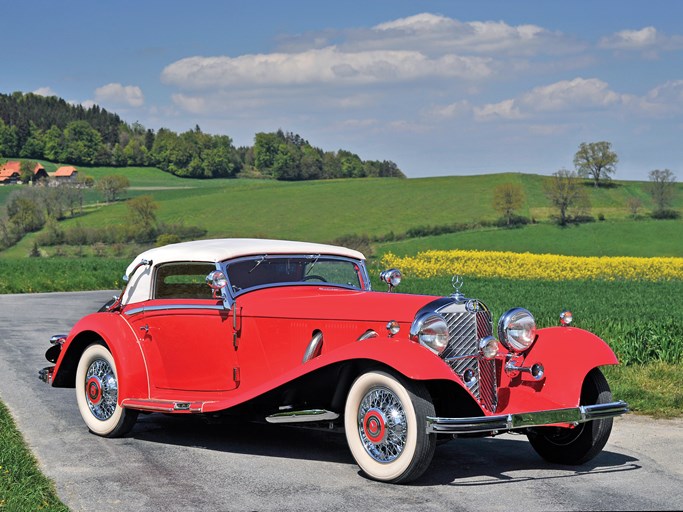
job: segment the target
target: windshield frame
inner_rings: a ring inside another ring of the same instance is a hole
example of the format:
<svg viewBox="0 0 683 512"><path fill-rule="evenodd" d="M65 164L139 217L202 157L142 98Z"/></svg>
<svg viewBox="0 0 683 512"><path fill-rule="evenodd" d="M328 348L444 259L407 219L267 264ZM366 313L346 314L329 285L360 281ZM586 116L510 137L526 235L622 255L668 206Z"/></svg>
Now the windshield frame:
<svg viewBox="0 0 683 512"><path fill-rule="evenodd" d="M361 291L371 291L370 280L364 260L329 254L256 254L224 261L219 264L228 281L226 297L231 307L239 295L266 288L297 286L330 287ZM279 281L242 288L235 289L231 280L229 266L240 263L249 262L253 263L252 271L259 267L262 263L277 260L284 260L287 259L298 259L310 261L315 267L326 261L337 261L352 264L358 267L359 287L342 283L313 281L308 282L299 280L295 281Z"/></svg>

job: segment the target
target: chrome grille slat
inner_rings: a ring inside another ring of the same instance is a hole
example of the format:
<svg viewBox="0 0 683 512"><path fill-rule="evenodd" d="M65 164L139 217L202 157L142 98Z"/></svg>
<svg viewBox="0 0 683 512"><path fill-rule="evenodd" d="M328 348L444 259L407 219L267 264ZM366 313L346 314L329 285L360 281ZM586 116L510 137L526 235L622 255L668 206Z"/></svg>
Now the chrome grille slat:
<svg viewBox="0 0 683 512"><path fill-rule="evenodd" d="M477 302L478 307L476 312L465 311L459 312L441 312L449 327L449 344L441 355L446 361L450 358L455 358L447 361L455 373L462 377L463 373L468 369L473 371L477 381L470 388L471 392L488 411L495 412L497 404L497 382L495 360L487 360L479 357L479 340L492 334L492 319L489 309L483 304Z"/></svg>

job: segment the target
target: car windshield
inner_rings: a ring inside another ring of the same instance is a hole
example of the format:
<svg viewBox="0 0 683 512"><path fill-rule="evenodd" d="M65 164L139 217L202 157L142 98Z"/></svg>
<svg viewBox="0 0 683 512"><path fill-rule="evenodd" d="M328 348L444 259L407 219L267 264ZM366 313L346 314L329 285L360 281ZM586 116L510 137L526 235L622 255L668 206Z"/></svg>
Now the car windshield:
<svg viewBox="0 0 683 512"><path fill-rule="evenodd" d="M322 283L362 289L362 278L358 262L346 258L316 255L292 256L279 256L259 255L226 263L227 274L233 294L252 288L285 284L318 284Z"/></svg>

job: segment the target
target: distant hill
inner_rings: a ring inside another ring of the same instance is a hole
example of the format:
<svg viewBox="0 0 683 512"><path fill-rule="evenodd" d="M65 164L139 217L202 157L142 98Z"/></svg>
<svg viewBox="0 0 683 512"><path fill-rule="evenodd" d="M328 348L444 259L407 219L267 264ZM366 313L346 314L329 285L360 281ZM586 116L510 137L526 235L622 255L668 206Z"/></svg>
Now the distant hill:
<svg viewBox="0 0 683 512"><path fill-rule="evenodd" d="M313 146L298 134L281 131L255 134L255 146L235 148L230 136L206 134L197 126L192 130L178 134L165 128L155 132L137 123L130 125L122 121L120 117L96 105L88 108L70 104L58 97L45 97L30 93L15 92L11 94L0 94L0 157L36 159L78 165L123 167L132 166L153 166L175 175L192 178L229 178L246 176L291 181L319 179L378 177L405 177L396 164L389 160L376 161L363 159L348 150L328 151Z"/></svg>
<svg viewBox="0 0 683 512"><path fill-rule="evenodd" d="M124 198L150 194L158 206L156 216L160 222L201 227L208 237L266 237L338 243L351 245L363 240L374 245L379 243L400 253L420 248L463 246L469 248L542 252L556 252L564 254L657 255L680 254L680 234L683 230L683 221L648 221L652 205L645 182L615 181L611 187L595 189L589 182L586 187L592 206L590 213L594 220L586 225L563 228L548 223L553 210L543 192L544 176L512 173L488 175L408 179L355 179L290 182L244 179L186 180L152 168L102 168L80 168L80 171L97 179L115 173L126 174L131 185ZM86 192L85 214L59 222L61 228L98 228L130 223L125 200L103 206L101 196L95 189ZM518 183L524 191L525 201L518 213L528 218L531 225L518 229L496 229L498 215L493 207L493 191L503 183ZM632 197L640 198L643 205L636 221L632 219L626 201ZM5 252L25 255L30 247L31 234L17 248ZM12 189L21 187L0 187L0 208ZM683 185L679 184L675 208L683 207Z"/></svg>

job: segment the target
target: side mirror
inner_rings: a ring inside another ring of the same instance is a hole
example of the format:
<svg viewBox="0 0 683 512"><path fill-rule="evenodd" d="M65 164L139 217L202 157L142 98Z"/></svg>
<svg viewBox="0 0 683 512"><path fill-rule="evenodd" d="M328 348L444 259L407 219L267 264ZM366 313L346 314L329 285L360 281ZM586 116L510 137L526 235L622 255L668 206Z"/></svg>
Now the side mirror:
<svg viewBox="0 0 683 512"><path fill-rule="evenodd" d="M226 277L222 270L214 270L207 275L206 280L207 285L213 290L213 298L220 298L220 294L221 290L227 286L228 282Z"/></svg>
<svg viewBox="0 0 683 512"><path fill-rule="evenodd" d="M380 274L380 279L387 284L389 288L389 292L393 291L393 289L399 285L402 279L402 275L400 271L394 268L383 271Z"/></svg>

